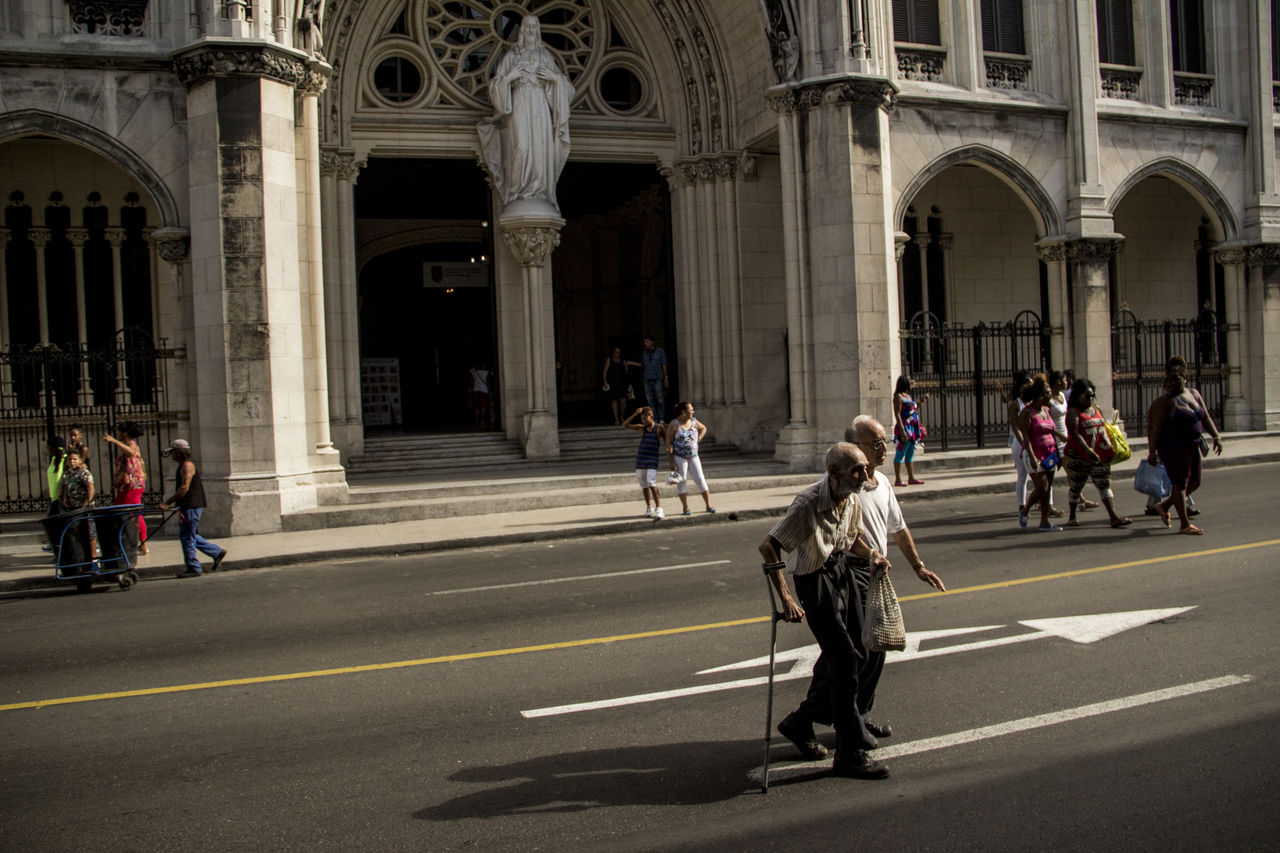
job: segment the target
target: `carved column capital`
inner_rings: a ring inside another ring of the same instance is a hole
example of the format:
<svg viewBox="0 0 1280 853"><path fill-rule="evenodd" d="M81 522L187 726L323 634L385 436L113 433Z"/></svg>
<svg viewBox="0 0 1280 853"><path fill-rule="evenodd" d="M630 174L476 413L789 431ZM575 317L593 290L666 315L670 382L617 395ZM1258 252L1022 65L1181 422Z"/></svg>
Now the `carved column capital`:
<svg viewBox="0 0 1280 853"><path fill-rule="evenodd" d="M333 149L322 149L320 155L320 172L322 176L335 175L340 179L354 181L366 164L366 160L357 160L353 152Z"/></svg>
<svg viewBox="0 0 1280 853"><path fill-rule="evenodd" d="M82 249L89 239L89 230L86 228L77 228L68 228L66 234L73 247L77 249Z"/></svg>
<svg viewBox="0 0 1280 853"><path fill-rule="evenodd" d="M104 235L107 240L114 249L118 249L127 237L126 231L123 227L113 226L104 229Z"/></svg>
<svg viewBox="0 0 1280 853"><path fill-rule="evenodd" d="M189 249L189 234L186 228L162 228L156 230L151 236L151 241L155 244L159 257L169 263L178 264L186 259Z"/></svg>
<svg viewBox="0 0 1280 853"><path fill-rule="evenodd" d="M944 251L948 251L952 249L954 242L954 234L950 233L941 233L936 237L935 244Z"/></svg>
<svg viewBox="0 0 1280 853"><path fill-rule="evenodd" d="M304 95L318 96L325 91L332 73L332 67L323 61L313 59L308 62L304 77L298 85L300 93Z"/></svg>
<svg viewBox="0 0 1280 853"><path fill-rule="evenodd" d="M727 154L716 157L711 163L712 171L715 177L724 180L731 180L736 177L738 165L738 155L734 154Z"/></svg>
<svg viewBox="0 0 1280 853"><path fill-rule="evenodd" d="M206 78L236 76L253 76L271 79L295 87L301 87L307 80L307 62L295 51L268 44L252 44L234 40L207 40L192 48L185 49L174 56L173 63L174 71L182 83L189 86Z"/></svg>
<svg viewBox="0 0 1280 853"><path fill-rule="evenodd" d="M51 238L51 234L50 229L34 227L27 229L27 235L36 249L43 249L47 244Z"/></svg>
<svg viewBox="0 0 1280 853"><path fill-rule="evenodd" d="M1064 256L1067 261L1094 261L1103 262L1108 261L1118 253L1121 242L1121 238L1083 238L1069 241L1063 244Z"/></svg>
<svg viewBox="0 0 1280 853"><path fill-rule="evenodd" d="M1037 259L1046 263L1059 262L1066 259L1066 249L1064 243L1051 243L1047 244L1036 244Z"/></svg>
<svg viewBox="0 0 1280 853"><path fill-rule="evenodd" d="M547 223L532 225L502 225L501 230L504 241L512 253L524 267L540 267L546 264L553 250L559 245L561 225Z"/></svg>
<svg viewBox="0 0 1280 853"><path fill-rule="evenodd" d="M896 97L900 89L888 78L852 76L836 80L827 79L774 87L765 95L769 106L776 112L782 113L803 111L821 106L846 105L874 107L891 113L896 105Z"/></svg>

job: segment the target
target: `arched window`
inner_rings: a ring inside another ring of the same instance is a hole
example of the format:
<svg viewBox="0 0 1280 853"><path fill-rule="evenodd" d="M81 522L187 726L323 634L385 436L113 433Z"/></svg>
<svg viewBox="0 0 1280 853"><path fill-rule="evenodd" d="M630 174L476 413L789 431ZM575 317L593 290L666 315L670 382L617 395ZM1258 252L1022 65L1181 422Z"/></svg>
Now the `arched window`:
<svg viewBox="0 0 1280 853"><path fill-rule="evenodd" d="M1173 67L1174 71L1204 74L1207 69L1204 46L1205 19L1202 0L1170 0L1170 21ZM1275 25L1273 18L1273 30Z"/></svg>

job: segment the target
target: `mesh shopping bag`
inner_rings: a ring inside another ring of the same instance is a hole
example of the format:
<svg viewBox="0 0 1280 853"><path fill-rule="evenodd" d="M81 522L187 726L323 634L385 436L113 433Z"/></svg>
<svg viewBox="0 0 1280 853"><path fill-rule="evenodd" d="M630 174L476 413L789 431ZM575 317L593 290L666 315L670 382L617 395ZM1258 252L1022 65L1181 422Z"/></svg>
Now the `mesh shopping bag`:
<svg viewBox="0 0 1280 853"><path fill-rule="evenodd" d="M875 652L904 650L906 646L905 629L901 609L893 586L886 571L872 573L866 594L862 641L866 649Z"/></svg>

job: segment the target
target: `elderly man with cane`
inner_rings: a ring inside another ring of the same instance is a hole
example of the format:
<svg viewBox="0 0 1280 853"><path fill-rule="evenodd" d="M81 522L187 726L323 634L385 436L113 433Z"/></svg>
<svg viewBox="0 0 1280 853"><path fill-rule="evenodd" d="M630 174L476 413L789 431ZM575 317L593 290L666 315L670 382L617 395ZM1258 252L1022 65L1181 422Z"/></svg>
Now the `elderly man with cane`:
<svg viewBox="0 0 1280 853"><path fill-rule="evenodd" d="M854 778L879 779L889 776L889 769L866 753L878 744L858 708L859 674L868 656L860 641L863 613L846 558L848 554L863 558L874 571L888 571L890 565L883 555L870 547L860 528L861 507L856 495L867 479L867 461L864 453L851 443L841 442L828 448L824 477L797 495L786 514L759 545L765 569L781 601L781 618L791 623L805 618L822 651L807 698L801 708L824 704L838 736L833 774ZM794 715L779 725L779 730L803 749L817 747L805 756L818 759L826 754L813 737L811 723L806 733L787 723ZM793 574L799 603L792 596L783 573L789 567ZM790 552L789 562L781 562L781 552Z"/></svg>

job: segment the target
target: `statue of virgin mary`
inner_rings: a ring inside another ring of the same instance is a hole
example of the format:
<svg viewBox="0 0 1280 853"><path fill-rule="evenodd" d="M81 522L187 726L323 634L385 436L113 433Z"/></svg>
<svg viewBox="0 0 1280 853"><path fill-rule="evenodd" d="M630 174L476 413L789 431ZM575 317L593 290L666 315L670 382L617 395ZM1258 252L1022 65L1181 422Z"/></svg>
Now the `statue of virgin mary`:
<svg viewBox="0 0 1280 853"><path fill-rule="evenodd" d="M503 56L488 87L494 114L477 125L483 152L493 184L510 213L512 204L525 200L545 202L555 214L559 213L555 192L557 181L570 151L569 116L573 86L541 39L540 22L536 16L526 15L522 20L516 45ZM541 204L515 204L519 210L536 213Z"/></svg>

